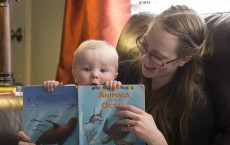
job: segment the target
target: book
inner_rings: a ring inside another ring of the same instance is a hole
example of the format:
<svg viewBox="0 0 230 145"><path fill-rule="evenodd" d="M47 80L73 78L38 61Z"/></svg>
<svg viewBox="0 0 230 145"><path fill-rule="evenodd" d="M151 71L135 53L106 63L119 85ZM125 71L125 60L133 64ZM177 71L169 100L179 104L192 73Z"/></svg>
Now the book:
<svg viewBox="0 0 230 145"><path fill-rule="evenodd" d="M78 121L78 104L77 91L76 86L67 86L59 87L55 88L52 92L47 91L43 86L23 86L23 115L24 115L23 119L24 129L25 133L29 135L34 143L37 145L45 144L54 145L60 144L63 145L74 145L73 143L79 143L78 136L78 126L79 128Z"/></svg>
<svg viewBox="0 0 230 145"><path fill-rule="evenodd" d="M22 86L0 86L0 96L22 96L22 89L21 91Z"/></svg>
<svg viewBox="0 0 230 145"><path fill-rule="evenodd" d="M17 96L15 95L16 89L16 87L14 86L0 86L0 96Z"/></svg>
<svg viewBox="0 0 230 145"><path fill-rule="evenodd" d="M15 92L16 91L16 87L14 86L0 86L0 92Z"/></svg>
<svg viewBox="0 0 230 145"><path fill-rule="evenodd" d="M131 104L145 111L144 86L142 85L124 85L120 88L113 91L109 90L103 85L98 85L96 86L60 86L56 88L51 92L49 92L41 86L25 86L23 89L23 94L24 126L24 130L28 135L32 137L32 142L39 144L50 144L54 145L58 144L71 145L98 145L105 144L109 145L128 144L145 145L145 142L137 137L136 135L131 132L123 132L120 130L122 126L115 123L116 120L121 119L120 117L115 117L114 114L119 110L115 107L119 104ZM62 134L58 136L57 134L64 131L60 127L70 130L67 135ZM71 126L72 130L67 127ZM71 121L72 125L69 125Z"/></svg>
<svg viewBox="0 0 230 145"><path fill-rule="evenodd" d="M113 115L119 110L115 107L119 104L131 104L143 110L145 109L144 89L144 85L123 85L121 89L118 89L114 91L111 91L105 88L105 86L78 86L78 94L81 102L79 107L80 123L80 144L84 145L88 144L99 145L103 144L112 145L118 144L119 141L121 145L122 144L131 144L144 145L145 143L133 134L128 132L123 132L119 129L123 126L115 124L116 120L121 119Z"/></svg>

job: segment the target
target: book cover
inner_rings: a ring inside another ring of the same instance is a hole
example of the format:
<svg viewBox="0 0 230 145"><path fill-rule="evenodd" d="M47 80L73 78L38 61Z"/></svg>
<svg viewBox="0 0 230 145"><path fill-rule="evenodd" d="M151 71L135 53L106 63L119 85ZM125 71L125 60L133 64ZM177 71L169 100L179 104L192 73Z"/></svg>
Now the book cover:
<svg viewBox="0 0 230 145"><path fill-rule="evenodd" d="M36 143L36 145L46 144L51 145L100 145L104 144L111 145L116 145L120 144L127 145L145 145L145 142L140 139L135 135L130 132L123 132L119 129L123 126L115 124L115 120L120 119L113 114L119 110L115 107L119 104L131 104L143 110L145 109L144 89L144 85L123 85L121 89L113 91L108 90L104 85L98 85L96 86L60 86L54 89L54 91L49 92L42 86L23 86L23 100L24 122L24 131L32 138L32 142Z"/></svg>
<svg viewBox="0 0 230 145"><path fill-rule="evenodd" d="M79 129L78 122L78 108L77 91L76 86L60 86L54 89L54 91L50 92L43 88L43 86L23 86L23 97L24 131L32 138L32 142L36 143L36 145L46 144L53 145L78 145L79 140L78 139L78 134Z"/></svg>
<svg viewBox="0 0 230 145"><path fill-rule="evenodd" d="M121 129L122 126L115 123L116 120L121 119L113 115L119 110L115 107L119 104L131 104L143 110L145 109L145 93L143 85L123 85L121 89L118 89L114 91L107 90L102 84L97 86L78 86L78 93L79 101L81 101L79 109L79 119L80 137L79 142L80 140L80 145L100 145L104 144L109 145L116 145L120 144L125 145L145 145L145 142L140 139L134 134L130 132L122 132Z"/></svg>

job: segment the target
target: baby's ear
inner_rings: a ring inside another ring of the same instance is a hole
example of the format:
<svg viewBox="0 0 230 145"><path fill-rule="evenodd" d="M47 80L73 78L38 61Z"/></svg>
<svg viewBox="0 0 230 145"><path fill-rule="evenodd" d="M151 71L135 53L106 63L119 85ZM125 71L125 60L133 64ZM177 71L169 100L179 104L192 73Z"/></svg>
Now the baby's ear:
<svg viewBox="0 0 230 145"><path fill-rule="evenodd" d="M76 70L72 69L72 75L74 79L75 82L76 76L75 71Z"/></svg>
<svg viewBox="0 0 230 145"><path fill-rule="evenodd" d="M118 73L115 73L114 80L118 77Z"/></svg>

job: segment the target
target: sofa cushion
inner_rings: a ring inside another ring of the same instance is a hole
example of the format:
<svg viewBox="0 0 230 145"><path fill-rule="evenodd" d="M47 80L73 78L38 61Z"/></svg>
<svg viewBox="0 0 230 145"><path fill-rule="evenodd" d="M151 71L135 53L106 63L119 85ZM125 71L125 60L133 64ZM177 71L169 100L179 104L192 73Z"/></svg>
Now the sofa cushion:
<svg viewBox="0 0 230 145"><path fill-rule="evenodd" d="M3 145L17 145L19 140L18 134L18 131L23 129L23 119L22 114L23 116L22 105L22 97L14 96L0 96L0 144Z"/></svg>

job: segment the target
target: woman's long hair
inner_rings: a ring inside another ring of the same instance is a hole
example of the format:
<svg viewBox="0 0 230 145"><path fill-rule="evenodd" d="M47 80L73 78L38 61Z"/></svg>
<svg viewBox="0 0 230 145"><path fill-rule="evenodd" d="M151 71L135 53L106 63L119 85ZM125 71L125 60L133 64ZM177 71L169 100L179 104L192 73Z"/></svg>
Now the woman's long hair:
<svg viewBox="0 0 230 145"><path fill-rule="evenodd" d="M200 48L204 40L206 33L206 25L203 19L193 10L183 5L179 5L177 6L172 6L168 9L156 17L154 20L159 22L164 30L165 31L179 38L177 53L178 57L192 56L192 59L188 62L182 67L179 66L171 81L153 93L152 88L152 80L142 77L142 82L146 87L146 111L152 115L159 129L163 133L169 145L182 145L186 143L189 127L191 119L200 108L205 105L206 101L206 96L203 90L204 75L202 63L200 56Z"/></svg>

